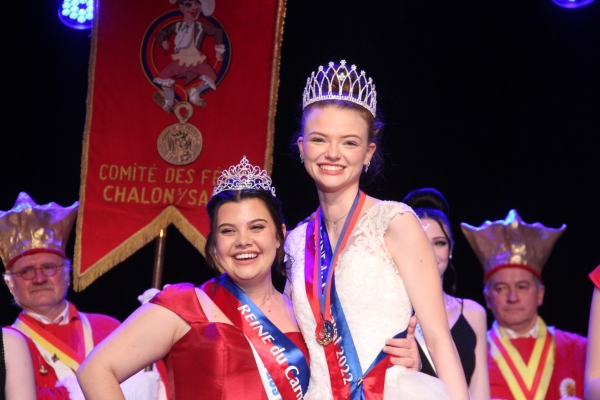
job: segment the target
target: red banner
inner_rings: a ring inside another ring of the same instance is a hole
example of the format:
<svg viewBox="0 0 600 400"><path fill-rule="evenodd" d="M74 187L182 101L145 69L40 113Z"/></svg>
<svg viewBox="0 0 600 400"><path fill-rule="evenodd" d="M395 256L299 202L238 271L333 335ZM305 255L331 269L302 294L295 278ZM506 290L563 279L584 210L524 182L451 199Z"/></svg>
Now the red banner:
<svg viewBox="0 0 600 400"><path fill-rule="evenodd" d="M269 172L271 166L281 38L285 8L284 0L231 0L219 2L212 0L155 0L147 2L116 0L99 0L96 7L91 50L86 124L84 135L80 200L74 261L74 288L81 290L157 236L171 222L202 253L209 227L205 207L217 178L223 169L238 163L244 154L255 165L262 164Z"/></svg>

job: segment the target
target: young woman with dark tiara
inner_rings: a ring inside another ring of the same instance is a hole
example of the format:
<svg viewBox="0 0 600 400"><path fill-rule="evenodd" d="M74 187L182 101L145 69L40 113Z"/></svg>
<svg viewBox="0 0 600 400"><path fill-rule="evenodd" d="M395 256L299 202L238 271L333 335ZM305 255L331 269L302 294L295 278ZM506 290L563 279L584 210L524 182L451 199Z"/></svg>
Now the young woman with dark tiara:
<svg viewBox="0 0 600 400"><path fill-rule="evenodd" d="M198 287L188 284L171 285L133 313L118 329L94 349L78 371L78 378L87 399L123 399L118 383L163 357L169 373L169 399L298 399L306 393L309 377L307 350L294 317L291 301L273 287L271 270L283 271L285 226L270 178L260 168L250 165L244 156L239 165L224 171L207 206L211 224L205 250L208 264L217 271L222 270L224 274Z"/></svg>
<svg viewBox="0 0 600 400"><path fill-rule="evenodd" d="M363 73L343 62L322 67L307 80L303 98L302 128L296 139L301 159L308 173L315 181L320 203L315 219L294 229L286 239L286 251L289 255L288 276L292 282L286 290L292 298L299 325L309 349L311 366L311 378L306 398L317 399L468 399L466 381L450 333L445 311L441 284L434 254L419 219L409 207L401 203L382 201L365 195L359 188L361 177L379 170L381 158L377 149L381 125L376 116L376 93L372 80ZM389 366L388 357L383 351L388 337L403 337L414 307L440 380L399 366Z"/></svg>
<svg viewBox="0 0 600 400"><path fill-rule="evenodd" d="M448 324L469 386L469 391L472 399L485 400L490 399L490 391L487 364L487 322L485 309L473 300L457 298L444 292L443 296L446 310ZM438 191L432 188L422 188L411 192L401 201L413 209L425 227L426 233L434 251L440 276L443 282L445 272L450 268L456 276L456 272L451 262L454 245L453 236L449 219L449 206L443 195ZM419 346L423 368L421 372L436 376L425 344L418 328L416 336ZM452 288L452 295L456 289L456 284Z"/></svg>

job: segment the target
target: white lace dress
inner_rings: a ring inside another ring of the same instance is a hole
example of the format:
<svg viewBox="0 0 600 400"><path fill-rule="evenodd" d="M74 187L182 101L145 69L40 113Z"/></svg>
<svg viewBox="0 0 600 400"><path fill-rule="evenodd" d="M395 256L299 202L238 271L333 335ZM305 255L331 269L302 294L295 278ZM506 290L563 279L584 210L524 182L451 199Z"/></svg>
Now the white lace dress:
<svg viewBox="0 0 600 400"><path fill-rule="evenodd" d="M336 289L355 343L362 370L366 370L377 356L385 344L385 340L405 330L412 312L412 308L400 275L384 243L384 235L392 218L397 214L408 212L414 213L411 208L401 203L382 201L371 207L357 223L340 257L335 271ZM316 322L306 296L304 271L306 223L291 231L285 245L288 256L288 273L292 283L286 289L293 301L295 313L309 350L311 375L309 386L305 398L310 400L333 399L324 350L315 340ZM384 399L444 399L449 397L446 387L440 380L421 373L407 371L404 367L394 366L386 371Z"/></svg>

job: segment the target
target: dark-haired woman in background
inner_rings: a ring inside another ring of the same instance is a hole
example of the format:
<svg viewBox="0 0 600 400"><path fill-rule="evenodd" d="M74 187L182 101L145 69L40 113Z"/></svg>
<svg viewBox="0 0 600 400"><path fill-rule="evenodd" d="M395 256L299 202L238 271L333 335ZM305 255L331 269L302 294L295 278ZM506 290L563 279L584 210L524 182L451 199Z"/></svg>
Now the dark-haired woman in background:
<svg viewBox="0 0 600 400"><path fill-rule="evenodd" d="M486 313L484 308L473 300L457 298L444 292L444 299L449 326L451 327L451 334L456 346L467 381L472 399L490 399L489 380L487 366L487 343L486 339L487 329ZM449 267L453 269L451 262L454 241L448 217L449 209L447 201L439 191L431 188L425 188L412 191L404 198L402 202L412 207L426 228L426 233L434 250L441 278ZM418 342L423 365L422 372L435 376L435 370L432 365L427 349L417 328L416 338Z"/></svg>

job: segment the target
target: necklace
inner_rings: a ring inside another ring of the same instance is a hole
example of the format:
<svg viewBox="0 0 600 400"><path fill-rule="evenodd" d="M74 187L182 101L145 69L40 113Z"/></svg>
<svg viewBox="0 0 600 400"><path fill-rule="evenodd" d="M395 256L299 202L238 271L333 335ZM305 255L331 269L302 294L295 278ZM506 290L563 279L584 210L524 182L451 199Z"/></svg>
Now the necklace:
<svg viewBox="0 0 600 400"><path fill-rule="evenodd" d="M266 303L270 298L270 294L265 301L261 304L256 307L261 308L265 303L266 305Z"/></svg>
<svg viewBox="0 0 600 400"><path fill-rule="evenodd" d="M269 293L269 295L263 303L261 303L261 304L257 306L259 308L266 304L266 302L268 302L273 292L272 291L270 295Z"/></svg>
<svg viewBox="0 0 600 400"><path fill-rule="evenodd" d="M348 211L348 212L338 219L334 221L329 219L326 217L325 216L323 212L323 218L327 221L331 223L333 223L333 231L336 232L337 232L337 223L342 219L348 215L350 211Z"/></svg>

